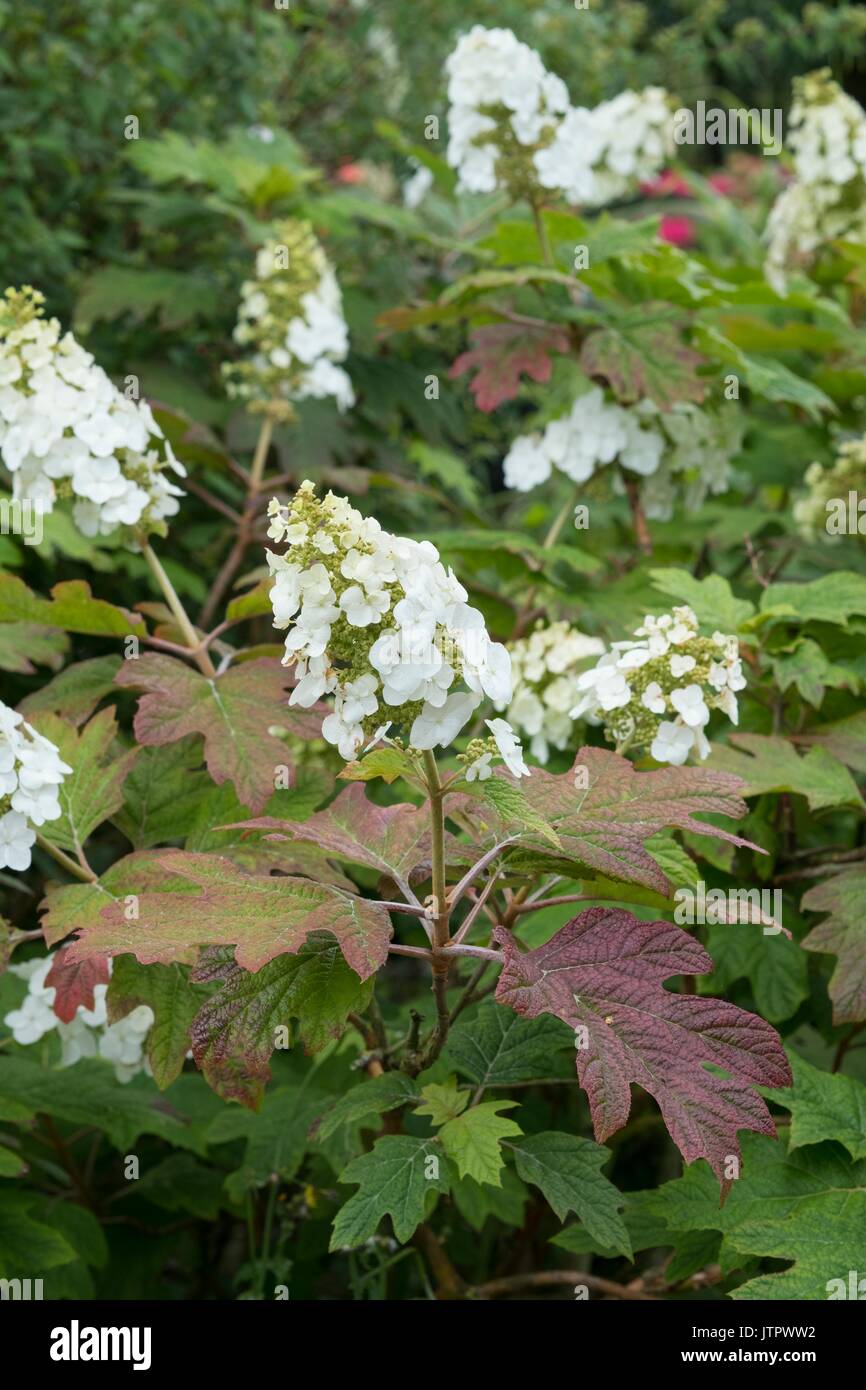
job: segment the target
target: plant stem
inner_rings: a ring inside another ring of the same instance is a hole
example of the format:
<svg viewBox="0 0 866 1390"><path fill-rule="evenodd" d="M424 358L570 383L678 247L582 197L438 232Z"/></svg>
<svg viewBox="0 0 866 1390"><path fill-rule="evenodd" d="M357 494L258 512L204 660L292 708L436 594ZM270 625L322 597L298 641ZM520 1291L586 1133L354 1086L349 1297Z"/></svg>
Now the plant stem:
<svg viewBox="0 0 866 1390"><path fill-rule="evenodd" d="M449 1025L449 1012L447 1002L447 982L450 962L444 951L449 941L449 907L446 896L444 852L444 823L443 792L434 755L426 750L423 755L430 810L433 906L432 973L432 986L437 1012L436 1024L423 1054L421 1070L430 1065L440 1053L447 1037Z"/></svg>
<svg viewBox="0 0 866 1390"><path fill-rule="evenodd" d="M551 1270L504 1277L479 1285L468 1291L468 1296L483 1299L489 1299L517 1293L521 1290L531 1288L539 1289L560 1286L577 1286L583 1284L596 1295L639 1301L652 1300L652 1296L638 1290L580 1270Z"/></svg>
<svg viewBox="0 0 866 1390"><path fill-rule="evenodd" d="M247 492L243 512L238 522L234 543L219 572L200 615L200 624L206 627L210 625L217 608L238 570L251 540L266 463L274 428L274 417L268 412L263 416L247 481Z"/></svg>
<svg viewBox="0 0 866 1390"><path fill-rule="evenodd" d="M214 677L216 672L208 654L201 646L200 640L164 568L149 543L145 542L142 548L142 552L165 597L167 603L183 635L190 653L203 673L210 678Z"/></svg>
<svg viewBox="0 0 866 1390"><path fill-rule="evenodd" d="M631 511L636 542L643 555L650 556L653 550L652 539L640 499L640 490L638 481L625 470L621 469L625 489Z"/></svg>
<svg viewBox="0 0 866 1390"><path fill-rule="evenodd" d="M68 872L72 876L84 882L96 882L98 875L85 865L77 863L44 837L41 833L37 832L36 839L37 844Z"/></svg>

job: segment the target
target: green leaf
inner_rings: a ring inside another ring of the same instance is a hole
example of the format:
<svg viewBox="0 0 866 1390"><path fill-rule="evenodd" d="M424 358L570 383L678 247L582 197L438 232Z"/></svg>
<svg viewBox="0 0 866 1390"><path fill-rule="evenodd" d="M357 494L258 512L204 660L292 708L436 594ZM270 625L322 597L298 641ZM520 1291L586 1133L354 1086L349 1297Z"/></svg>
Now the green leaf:
<svg viewBox="0 0 866 1390"><path fill-rule="evenodd" d="M519 1229L523 1226L525 1206L529 1199L529 1194L525 1186L510 1167L504 1167L500 1174L501 1186L482 1185L468 1176L453 1182L451 1195L460 1215L475 1231L480 1232L488 1218L494 1218L505 1224Z"/></svg>
<svg viewBox="0 0 866 1390"><path fill-rule="evenodd" d="M500 1175L504 1162L500 1146L502 1140L523 1134L520 1128L512 1119L497 1114L501 1110L517 1106L516 1100L499 1099L474 1105L443 1125L438 1136L448 1157L456 1164L460 1178L470 1176L478 1182L495 1186L501 1186Z"/></svg>
<svg viewBox="0 0 866 1390"><path fill-rule="evenodd" d="M725 994L736 980L744 978L750 982L758 1011L771 1022L780 1022L792 1016L808 996L808 976L807 961L800 944L783 935L765 935L757 925L732 923L709 928L706 945L716 968L700 989L701 993Z"/></svg>
<svg viewBox="0 0 866 1390"><path fill-rule="evenodd" d="M133 921L138 894L149 888L163 892L178 892L192 894L195 890L189 880L168 874L157 856L147 853L136 853L115 861L95 883L79 883L64 885L49 882L46 887L46 896L39 908L42 913L41 926L48 946L54 945L72 932L100 925L102 910L113 904L129 910Z"/></svg>
<svg viewBox="0 0 866 1390"><path fill-rule="evenodd" d="M803 949L835 955L839 959L829 984L829 991L833 1004L833 1019L836 1024L861 1022L866 1016L866 866L860 865L839 873L810 888L802 900L801 906L805 911L829 913L826 919L812 930L803 942Z"/></svg>
<svg viewBox="0 0 866 1390"><path fill-rule="evenodd" d="M160 329L172 330L187 324L196 317L209 315L212 310L216 286L209 277L188 269L178 271L164 268L144 269L109 264L95 272L84 281L75 309L74 332L86 336L97 321L113 321L127 314L140 323L157 310Z"/></svg>
<svg viewBox="0 0 866 1390"><path fill-rule="evenodd" d="M539 1188L562 1223L571 1210L578 1216L588 1231L606 1247L631 1259L632 1251L628 1233L618 1209L622 1204L622 1193L599 1171L611 1158L609 1150L591 1141L563 1132L548 1131L523 1138L508 1145L513 1151L519 1176Z"/></svg>
<svg viewBox="0 0 866 1390"><path fill-rule="evenodd" d="M467 507L475 507L479 501L479 485L460 457L447 450L431 446L420 440L415 440L408 446L407 455L410 462L416 465L422 477L434 479L442 484L446 493L454 495L457 500Z"/></svg>
<svg viewBox="0 0 866 1390"><path fill-rule="evenodd" d="M358 1121L370 1120L412 1101L420 1095L415 1083L405 1072L391 1071L364 1081L359 1085L353 1087L335 1103L322 1119L317 1136L320 1141L327 1140L341 1129Z"/></svg>
<svg viewBox="0 0 866 1390"><path fill-rule="evenodd" d="M527 1020L491 1001L484 1001L480 1006L460 1018L450 1033L443 1059L477 1086L496 1086L549 1078L572 1079L574 1075L573 1060L574 1036L564 1023L549 1016Z"/></svg>
<svg viewBox="0 0 866 1390"><path fill-rule="evenodd" d="M423 1102L417 1106L416 1113L430 1117L433 1124L438 1127L461 1114L465 1109L471 1096L468 1088L458 1089L456 1077L451 1076L443 1083L430 1083L421 1090Z"/></svg>
<svg viewBox="0 0 866 1390"><path fill-rule="evenodd" d="M185 837L201 805L214 785L206 772L197 770L201 763L201 750L196 741L188 739L168 746L142 749L122 788L123 804L113 816L113 821L138 851Z"/></svg>
<svg viewBox="0 0 866 1390"><path fill-rule="evenodd" d="M154 1022L147 1035L146 1050L156 1084L162 1090L169 1086L181 1072L186 1055L190 1048L190 1030L195 1016L207 997L208 991L191 983L187 969L177 964L165 965L155 964L143 966L132 957L124 955L115 961L106 997L109 1020L114 1022L126 1016L140 1005L147 1005L154 1013Z"/></svg>
<svg viewBox="0 0 866 1390"><path fill-rule="evenodd" d="M846 1148L854 1160L866 1159L866 1086L852 1077L825 1072L813 1066L790 1049L789 1054L794 1079L792 1087L764 1092L773 1101L791 1112L789 1147L792 1151L808 1144L816 1144L825 1140L835 1140Z"/></svg>
<svg viewBox="0 0 866 1390"><path fill-rule="evenodd" d="M51 591L51 599L45 599L31 591L20 578L7 572L0 572L0 623L22 621L89 635L124 637L131 634L141 637L147 632L142 617L93 597L89 585L83 580L70 580L56 584Z"/></svg>
<svg viewBox="0 0 866 1390"><path fill-rule="evenodd" d="M706 324L698 324L696 338L701 347L735 369L751 391L769 401L790 403L799 407L815 420L820 421L823 412L835 412L834 403L820 388L792 371L778 358L760 357L745 353L732 341L715 328Z"/></svg>
<svg viewBox="0 0 866 1390"><path fill-rule="evenodd" d="M116 1081L111 1065L101 1059L87 1058L78 1061L73 1068L49 1070L25 1056L6 1056L0 1076L0 1098L22 1101L34 1110L74 1124L102 1129L114 1147L125 1153L141 1133L154 1134L187 1148L184 1119L163 1101L150 1079L141 1075L125 1085Z"/></svg>
<svg viewBox="0 0 866 1390"><path fill-rule="evenodd" d="M829 1297L851 1297L849 1271L857 1271L856 1287L862 1262L866 1224L866 1190L827 1192L801 1200L784 1221L758 1214L742 1222L727 1236L726 1247L745 1255L794 1261L792 1267L784 1271L751 1279L732 1291L731 1297L737 1300L787 1299L796 1300L823 1300Z"/></svg>
<svg viewBox="0 0 866 1390"><path fill-rule="evenodd" d="M0 1190L0 1278L27 1278L35 1272L51 1269L75 1259L77 1253L62 1234L43 1221L34 1219L31 1212L38 1199L38 1193L5 1189Z"/></svg>
<svg viewBox="0 0 866 1390"><path fill-rule="evenodd" d="M781 690L786 692L793 684L804 699L817 709L823 701L826 687L845 688L856 692L861 684L854 671L833 664L818 644L809 638L797 642L792 652L772 657L771 662L775 680Z"/></svg>
<svg viewBox="0 0 866 1390"><path fill-rule="evenodd" d="M430 1139L396 1135L380 1137L371 1151L352 1160L340 1176L341 1183L359 1183L359 1189L339 1211L335 1220L330 1243L330 1251L356 1248L375 1234L381 1220L387 1215L391 1217L397 1242L406 1245L420 1223L431 1214L438 1195L448 1191L450 1184L450 1166L438 1143Z"/></svg>
<svg viewBox="0 0 866 1390"><path fill-rule="evenodd" d="M734 774L743 779L743 795L756 796L771 792L789 792L804 796L812 810L845 805L862 806L862 800L856 784L847 769L824 748L811 747L803 758L799 757L795 745L786 738L745 733L735 733L730 735L730 746L714 746L708 765L711 769L717 769Z"/></svg>
<svg viewBox="0 0 866 1390"><path fill-rule="evenodd" d="M123 785L133 766L138 750L119 751L114 748L118 731L113 708L106 708L95 715L80 732L56 715L41 713L33 717L33 726L56 745L62 758L72 769L59 788L58 796L62 811L60 818L45 824L40 831L51 843L66 851L76 853L83 848L90 834L120 807L123 797Z"/></svg>
<svg viewBox="0 0 866 1390"><path fill-rule="evenodd" d="M340 779L347 781L365 782L380 778L390 785L399 777L410 777L415 770L412 759L400 749L387 747L373 750L359 761L350 763L338 774Z"/></svg>
<svg viewBox="0 0 866 1390"><path fill-rule="evenodd" d="M38 690L31 692L19 706L20 711L29 719L31 715L43 710L60 715L77 726L84 722L102 698L113 691L115 678L123 660L118 655L92 658L69 666Z"/></svg>
<svg viewBox="0 0 866 1390"><path fill-rule="evenodd" d="M191 1043L196 1062L210 1084L221 1096L258 1106L271 1073L269 1063L274 1048L289 1045L292 1020L296 1020L307 1051L316 1052L341 1033L349 1011L363 1011L369 1004L373 982L362 983L346 964L332 938L323 935L309 939L295 956L278 956L253 974L237 966L228 950L209 951L194 971L193 979L221 986L202 1004L191 1024Z"/></svg>
<svg viewBox="0 0 866 1390"><path fill-rule="evenodd" d="M506 826L518 825L523 831L533 831L558 849L562 848L561 840L549 822L534 808L518 785L501 777L497 776L480 783L482 795L496 810Z"/></svg>
<svg viewBox="0 0 866 1390"><path fill-rule="evenodd" d="M763 592L761 599L761 612L773 617L779 616L788 621L795 619L802 623L817 621L846 626L849 617L866 615L866 577L849 571L840 570L808 583L787 582L771 584Z"/></svg>
<svg viewBox="0 0 866 1390"><path fill-rule="evenodd" d="M129 1191L126 1195L139 1197L169 1211L187 1212L203 1221L215 1222L225 1202L222 1173L213 1167L204 1165L191 1154L173 1154L151 1167L147 1167L138 1181L129 1184Z"/></svg>
<svg viewBox="0 0 866 1390"><path fill-rule="evenodd" d="M737 598L733 594L728 579L716 574L697 580L686 570L669 568L650 570L650 576L656 589L693 609L700 624L710 631L720 630L726 633L737 633L741 625L754 614L754 606L750 601Z"/></svg>
<svg viewBox="0 0 866 1390"><path fill-rule="evenodd" d="M296 1176L310 1143L310 1128L324 1107L326 1098L316 1091L314 1086L284 1086L268 1091L259 1112L232 1106L224 1108L208 1126L208 1144L216 1144L246 1138L244 1159L239 1168L229 1175L224 1186L232 1201L240 1203L249 1189L262 1187L275 1176L287 1182Z"/></svg>
<svg viewBox="0 0 866 1390"><path fill-rule="evenodd" d="M37 624L17 623L0 623L0 669L20 674L35 674L36 664L48 666L54 669L62 663L62 658L69 645L64 633Z"/></svg>

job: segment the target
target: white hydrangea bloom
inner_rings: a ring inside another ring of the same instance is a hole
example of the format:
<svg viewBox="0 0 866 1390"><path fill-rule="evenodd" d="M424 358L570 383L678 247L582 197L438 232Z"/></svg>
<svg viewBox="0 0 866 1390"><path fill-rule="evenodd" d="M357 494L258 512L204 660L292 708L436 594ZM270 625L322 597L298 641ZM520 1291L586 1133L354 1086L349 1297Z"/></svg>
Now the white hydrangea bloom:
<svg viewBox="0 0 866 1390"><path fill-rule="evenodd" d="M518 40L510 30L476 25L458 43L446 63L449 103L449 142L447 156L449 164L458 171L458 188L475 193L489 193L509 179L509 162L515 162L517 175L526 170L528 161L520 156L521 147L531 148L552 134L558 119L569 107L569 98L563 81L546 70L537 52Z"/></svg>
<svg viewBox="0 0 866 1390"><path fill-rule="evenodd" d="M649 87L640 92L626 91L592 109L571 107L558 126L553 140L534 154L535 167L541 186L562 192L572 204L600 207L628 196L640 183L652 179L670 159L674 151L672 110L668 95L663 88Z"/></svg>
<svg viewBox="0 0 866 1390"><path fill-rule="evenodd" d="M251 351L250 358L222 365L229 395L246 402L252 411L267 409L285 416L291 413L291 402L314 398L333 398L341 412L355 403L352 384L341 364L349 350L348 331L342 308L342 297L336 276L311 228L305 223L286 220L256 254L255 279L243 283L234 340Z"/></svg>
<svg viewBox="0 0 866 1390"><path fill-rule="evenodd" d="M746 686L736 637L717 631L710 637L700 636L695 613L684 605L660 617L647 616L630 639L614 643L594 668L577 676L578 699L570 712L571 718L594 718L605 722L605 736L622 751L631 747L646 747L657 761L681 765L693 754L701 760L707 757L711 748L704 732L713 710L720 710L736 725L738 718L737 692Z"/></svg>
<svg viewBox="0 0 866 1390"><path fill-rule="evenodd" d="M676 402L669 411L661 412L653 402L645 399L636 409L661 437L663 446L660 465L644 475L640 490L641 506L650 520L670 520L679 504L687 513L697 510L709 496L725 493L737 479L732 462L742 450L745 427L745 417L735 403L727 402L717 410L705 409L691 402Z"/></svg>
<svg viewBox="0 0 866 1390"><path fill-rule="evenodd" d="M794 79L795 97L789 117L789 146L793 156L795 181L779 195L771 210L765 235L769 247L765 269L769 281L781 293L785 292L786 272L794 265L808 265L820 247L838 238L866 241L866 111L833 80L828 68Z"/></svg>
<svg viewBox="0 0 866 1390"><path fill-rule="evenodd" d="M506 485L520 491L528 491L549 477L554 467L578 484L587 481L598 468L617 459L626 468L645 476L657 470L665 445L664 438L641 408L628 409L606 400L601 387L594 387L577 398L569 414L548 424L542 435L520 436L512 445L503 465Z"/></svg>
<svg viewBox="0 0 866 1390"><path fill-rule="evenodd" d="M62 336L59 321L43 317L44 296L26 286L21 291L8 288L0 305L0 458L12 477L13 497L38 504L47 513L58 499L72 500L75 524L88 536L109 534L122 525L140 533L165 532L165 519L177 513L183 492L166 475L166 470L185 476L147 403L125 397L69 332Z"/></svg>
<svg viewBox="0 0 866 1390"><path fill-rule="evenodd" d="M21 715L0 702L0 869L27 870L31 861L31 850L36 838L33 826L39 827L60 817L59 789L64 779L72 770L60 757L56 746L30 726Z"/></svg>
<svg viewBox="0 0 866 1390"><path fill-rule="evenodd" d="M509 704L502 703L498 708L507 709L508 722L528 739L531 753L542 765L548 761L550 746L562 750L569 746L574 728L571 712L581 693L576 681L590 658L598 656L606 650L602 640L584 634L564 621L537 626L530 635L511 643L513 694Z"/></svg>
<svg viewBox="0 0 866 1390"><path fill-rule="evenodd" d="M793 515L801 534L808 540L837 541L840 536L851 535L863 540L866 534L866 508L861 509L866 493L866 434L862 438L845 440L838 445L835 461L827 467L816 461L809 466L804 476L807 491L794 502Z"/></svg>
<svg viewBox="0 0 866 1390"><path fill-rule="evenodd" d="M309 708L325 696L333 696L333 710L323 721L322 734L348 761L391 728L402 732L416 749L447 747L465 727L484 697L500 704L511 697L511 662L506 648L490 640L481 613L467 604L467 593L450 569L445 569L433 544L395 536L330 492L320 501L311 482L304 482L287 508L274 499L269 506L271 540L287 543L285 555L268 552L274 625L286 629L284 664L294 665L298 679L290 703Z"/></svg>
<svg viewBox="0 0 866 1390"><path fill-rule="evenodd" d="M105 999L108 986L104 983L94 986L94 1002L92 1010L79 1005L74 1018L68 1023L62 1022L54 1011L56 989L45 984L54 959L50 955L9 966L9 973L28 981L28 993L19 1007L6 1014L3 1021L11 1030L16 1042L23 1045L33 1044L51 1032L56 1030L61 1044L61 1068L71 1066L84 1056L101 1056L113 1064L115 1077L125 1084L141 1071L151 1074L150 1064L143 1053L147 1035L154 1022L154 1012L146 1005L139 1005L128 1015L114 1024L108 1024Z"/></svg>

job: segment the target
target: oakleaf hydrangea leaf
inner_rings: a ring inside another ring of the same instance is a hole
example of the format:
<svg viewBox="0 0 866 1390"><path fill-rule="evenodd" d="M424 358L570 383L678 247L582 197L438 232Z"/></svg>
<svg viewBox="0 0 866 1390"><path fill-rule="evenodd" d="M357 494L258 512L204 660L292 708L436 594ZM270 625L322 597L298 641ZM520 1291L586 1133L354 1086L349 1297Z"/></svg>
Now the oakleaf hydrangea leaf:
<svg viewBox="0 0 866 1390"><path fill-rule="evenodd" d="M504 1162L499 1141L523 1134L520 1128L511 1118L500 1115L499 1111L516 1106L518 1101L504 1099L478 1103L446 1122L439 1131L438 1136L447 1155L456 1165L461 1178L468 1176L483 1184L501 1186L501 1172Z"/></svg>
<svg viewBox="0 0 866 1390"><path fill-rule="evenodd" d="M51 967L45 979L45 988L55 988L54 1012L61 1021L68 1023L75 1017L78 1007L94 1009L94 989L97 984L107 984L110 977L107 957L94 956L83 962L78 963L67 961L67 948L63 948L54 955Z"/></svg>
<svg viewBox="0 0 866 1390"><path fill-rule="evenodd" d="M341 1183L359 1183L359 1189L339 1211L335 1220L329 1249L355 1248L375 1234L382 1218L387 1214L391 1217L396 1238L402 1244L408 1242L419 1224L431 1214L438 1194L448 1192L452 1170L439 1144L431 1139L398 1135L380 1137L371 1151L352 1160L340 1175Z"/></svg>
<svg viewBox="0 0 866 1390"><path fill-rule="evenodd" d="M571 1210L578 1215L588 1231L605 1249L632 1257L632 1249L628 1233L618 1209L623 1204L623 1195L599 1170L611 1159L610 1151L586 1139L558 1131L547 1131L519 1139L507 1146L513 1150L519 1176L539 1188L562 1223Z"/></svg>
<svg viewBox="0 0 866 1390"><path fill-rule="evenodd" d="M860 865L829 878L809 889L800 903L804 910L829 914L802 942L807 951L824 952L835 956L839 959L828 986L833 1005L833 1020L837 1024L866 1020L866 866Z"/></svg>
<svg viewBox="0 0 866 1390"><path fill-rule="evenodd" d="M287 745L268 731L275 724L306 738L318 736L320 721L313 713L290 710L286 699L293 679L276 659L262 658L238 664L212 680L178 660L159 653L148 653L124 665L116 679L117 686L145 691L135 718L134 733L143 746L169 744L193 732L204 737L206 765L215 783L232 782L242 803L260 812L274 790L276 769L289 763Z"/></svg>
<svg viewBox="0 0 866 1390"><path fill-rule="evenodd" d="M592 908L572 920L541 948L523 953L503 928L493 933L504 950L504 963L495 998L528 1018L551 1012L577 1030L575 1055L578 1075L589 1098L596 1138L603 1141L626 1123L631 1105L630 1085L636 1082L656 1098L669 1132L687 1161L706 1156L725 1189L727 1160L739 1154L737 1131L744 1128L774 1135L772 1118L754 1085L788 1085L791 1071L777 1036L769 1024L725 1001L672 994L661 983L672 975L701 973L712 968L712 961L697 941L670 923L641 921L622 909ZM706 1071L705 1062L727 1070L730 1080Z"/></svg>
<svg viewBox="0 0 866 1390"><path fill-rule="evenodd" d="M159 856L166 872L189 879L202 890L194 896L154 892L140 894L137 919L128 921L119 905L104 908L98 925L89 926L70 948L70 960L82 960L92 955L133 953L142 964L187 959L190 947L205 945L235 945L237 965L253 972L283 953L294 954L315 931L328 931L337 939L346 962L365 980L385 962L392 928L388 912L374 903L331 886L300 878L247 875L219 856L174 851Z"/></svg>

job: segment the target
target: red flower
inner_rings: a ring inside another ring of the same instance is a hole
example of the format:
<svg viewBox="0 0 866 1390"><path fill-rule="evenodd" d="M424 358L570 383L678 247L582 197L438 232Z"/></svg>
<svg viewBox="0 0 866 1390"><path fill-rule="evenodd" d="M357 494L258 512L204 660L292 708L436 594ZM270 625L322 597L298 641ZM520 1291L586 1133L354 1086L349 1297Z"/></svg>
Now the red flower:
<svg viewBox="0 0 866 1390"><path fill-rule="evenodd" d="M353 162L347 162L339 166L336 175L337 181L341 183L353 185L363 183L365 176L365 172L362 166Z"/></svg>
<svg viewBox="0 0 866 1390"><path fill-rule="evenodd" d="M654 179L640 185L641 192L646 196L661 197L665 196L680 197L690 197L689 187L675 171L669 169L664 171Z"/></svg>

